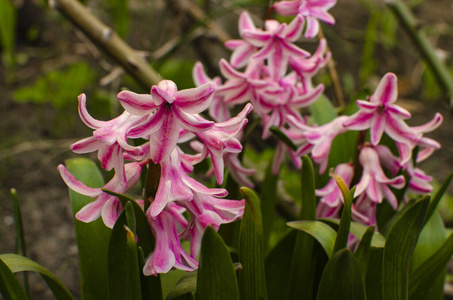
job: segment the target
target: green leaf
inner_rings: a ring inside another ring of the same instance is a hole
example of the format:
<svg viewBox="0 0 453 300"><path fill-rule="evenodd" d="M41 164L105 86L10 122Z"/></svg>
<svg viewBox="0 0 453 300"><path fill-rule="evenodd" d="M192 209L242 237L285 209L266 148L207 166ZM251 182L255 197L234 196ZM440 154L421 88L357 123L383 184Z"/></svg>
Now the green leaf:
<svg viewBox="0 0 453 300"><path fill-rule="evenodd" d="M45 268L33 261L25 257L19 255L13 254L4 254L0 255L0 259L6 264L13 273L24 271L30 271L38 273L42 276L51 290L56 299L58 300L75 299L69 291L57 277Z"/></svg>
<svg viewBox="0 0 453 300"><path fill-rule="evenodd" d="M137 202L132 198L131 198L126 195L103 189L103 191L118 198L124 207L129 201L133 207L135 219L136 224L130 226L131 229L138 238L138 246L142 248L146 258L151 252L154 248L155 241L146 216L144 212Z"/></svg>
<svg viewBox="0 0 453 300"><path fill-rule="evenodd" d="M79 256L79 261L81 281L81 293L84 300L94 299L93 300L107 299L108 295L108 264L107 260L108 254L108 248L111 230L105 226L101 219L88 223L84 223L74 219ZM91 187L102 187L104 183L101 173L93 161L85 158L76 158L65 161L66 167L76 178ZM70 196L73 215L93 200L87 197L70 190Z"/></svg>
<svg viewBox="0 0 453 300"><path fill-rule="evenodd" d="M337 235L333 252L336 252L346 247L348 241L350 229L351 219L352 211L351 213L352 205L352 194L349 190L347 186L341 177L333 173L331 174L342 193L344 200L343 210L341 216Z"/></svg>
<svg viewBox="0 0 453 300"><path fill-rule="evenodd" d="M123 211L118 218L113 228L110 241L108 258L109 280L109 299L141 299L140 273L138 255L135 235L129 228L129 221L134 221L133 210L132 204L128 201Z"/></svg>
<svg viewBox="0 0 453 300"><path fill-rule="evenodd" d="M181 278L177 283L173 289L169 292L166 298L166 300L174 300L183 295L196 292L197 286L197 271L193 271L193 272L188 273Z"/></svg>
<svg viewBox="0 0 453 300"><path fill-rule="evenodd" d="M297 231L292 230L278 242L275 247L271 249L265 260L265 271L267 291L269 299L286 299L283 295L289 288L289 272L291 265L293 252L296 240Z"/></svg>
<svg viewBox="0 0 453 300"><path fill-rule="evenodd" d="M0 295L6 300L17 300L28 299L27 295L16 277L9 267L0 259Z"/></svg>
<svg viewBox="0 0 453 300"><path fill-rule="evenodd" d="M314 279L310 271L313 262L312 259L314 240L308 233L298 231L296 237L296 241L292 256L292 260L289 272L289 279L290 287L288 291L289 293L289 299L311 299L313 291ZM301 185L302 190L301 195L301 207L300 220L316 220L316 204L315 187L313 166L309 156L302 156Z"/></svg>
<svg viewBox="0 0 453 300"><path fill-rule="evenodd" d="M446 235L444 225L439 213L435 212L424 226L422 230L413 253L410 267L411 273L415 270L428 259L431 255L435 253L446 239ZM435 299L442 299L446 272L444 264L444 269L438 272L431 278L433 282L429 285L424 284L425 292L423 293L418 293L414 294L415 298L410 296L410 299L428 300ZM409 274L410 282L412 282L412 273ZM410 288L412 288L410 283Z"/></svg>
<svg viewBox="0 0 453 300"><path fill-rule="evenodd" d="M239 260L242 265L242 269L238 273L238 280L241 299L267 299L267 295L265 278L264 259L263 226L260 204L256 194L250 189L243 187L241 192L245 200L245 208L240 228L239 251Z"/></svg>
<svg viewBox="0 0 453 300"><path fill-rule="evenodd" d="M145 276L142 271L140 273L142 299L157 300L162 300L163 298L161 279L160 274L156 276ZM142 247L138 246L139 271L140 270L143 270L145 263L145 258Z"/></svg>
<svg viewBox="0 0 453 300"><path fill-rule="evenodd" d="M333 254L331 258L328 262L324 270L319 286L317 299L320 300L356 300L354 299L361 300L366 299L364 278L361 273L359 265L349 249L341 249Z"/></svg>
<svg viewBox="0 0 453 300"><path fill-rule="evenodd" d="M439 189L434 195L432 198L430 203L428 209L426 216L425 223L429 221L429 219L435 210L436 210L437 206L445 193L453 178L453 173L450 173L446 180L444 182Z"/></svg>
<svg viewBox="0 0 453 300"><path fill-rule="evenodd" d="M312 116L314 123L320 126L328 123L335 119L337 116L335 109L329 99L324 95L322 95L317 101L310 105L311 116Z"/></svg>
<svg viewBox="0 0 453 300"><path fill-rule="evenodd" d="M383 255L382 276L383 285L382 289L383 293L383 299L390 300L401 300L408 299L408 276L410 263L413 251L424 223L424 220L430 199L430 196L425 196L409 208L406 211L395 223L391 229L387 237Z"/></svg>
<svg viewBox="0 0 453 300"><path fill-rule="evenodd" d="M227 247L217 232L209 225L206 229L201 242L201 249L199 266L197 278L197 285L196 298L199 300L230 300L239 299L239 291L237 283L236 276L232 261Z"/></svg>
<svg viewBox="0 0 453 300"><path fill-rule="evenodd" d="M287 226L297 230L303 231L309 234L319 242L330 259L333 252L336 236L336 231L332 229L329 225L319 221L294 221L289 223L288 221Z"/></svg>
<svg viewBox="0 0 453 300"><path fill-rule="evenodd" d="M260 196L262 203L261 207L263 224L263 237L265 249L266 249L268 244L271 231L273 227L274 220L276 212L275 211L275 207L277 199L277 184L279 176L272 174L272 161L269 161L268 167L267 167L264 180L261 189Z"/></svg>
<svg viewBox="0 0 453 300"><path fill-rule="evenodd" d="M384 248L370 247L368 257L365 279L367 298L367 300L383 300L382 293L382 260Z"/></svg>
<svg viewBox="0 0 453 300"><path fill-rule="evenodd" d="M453 233L448 236L448 238L442 244L435 253L434 253L422 264L413 272L410 275L409 293L410 299L429 299L425 297L430 293L430 288L434 283L438 277L439 274L445 272L445 268L448 262L453 254ZM431 299L437 299L435 298L428 298Z"/></svg>
<svg viewBox="0 0 453 300"><path fill-rule="evenodd" d="M369 250L371 246L371 243L375 228L374 226L370 225L365 232L360 240L360 242L354 254L354 255L359 263L360 267L362 271L362 274L366 274L367 269L368 259Z"/></svg>
<svg viewBox="0 0 453 300"><path fill-rule="evenodd" d="M366 225L354 222L351 222L350 227L350 233L354 235L357 239L361 239L361 238L365 233L368 227ZM373 247L383 248L385 245L385 237L379 233L375 232L372 238L371 245ZM324 219L320 219L320 221L330 224L334 225L338 225L341 221L339 219L329 218L322 218Z"/></svg>

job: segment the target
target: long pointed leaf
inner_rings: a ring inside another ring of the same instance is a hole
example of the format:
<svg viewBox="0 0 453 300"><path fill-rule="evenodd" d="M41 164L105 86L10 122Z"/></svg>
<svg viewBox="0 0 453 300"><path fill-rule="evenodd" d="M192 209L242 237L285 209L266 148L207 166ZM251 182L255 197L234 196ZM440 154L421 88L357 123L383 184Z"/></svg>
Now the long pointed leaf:
<svg viewBox="0 0 453 300"><path fill-rule="evenodd" d="M20 254L19 251L20 250L23 256L27 257L27 251L25 239L25 235L22 217L21 211L17 194L17 192L15 189L11 189L11 193L13 201L14 212L15 228L15 254ZM24 288L27 295L30 295L29 286L28 273L24 271Z"/></svg>
<svg viewBox="0 0 453 300"><path fill-rule="evenodd" d="M277 190L278 174L273 176L272 171L272 162L269 162L268 166L266 170L265 177L262 186L260 197L262 201L261 210L262 210L263 228L263 236L265 249L267 248L269 240L270 233L274 222L275 214L275 207L277 200Z"/></svg>
<svg viewBox="0 0 453 300"><path fill-rule="evenodd" d="M142 271L140 273L142 299L157 300L162 300L163 298L161 279L159 274L156 276L145 276ZM145 257L142 249L139 245L138 248L139 270L144 270L143 269L145 264Z"/></svg>
<svg viewBox="0 0 453 300"><path fill-rule="evenodd" d="M289 223L288 221L287 226L297 230L303 231L309 234L319 242L330 259L333 252L336 237L337 233L328 225L322 222L318 221L294 221Z"/></svg>
<svg viewBox="0 0 453 300"><path fill-rule="evenodd" d="M109 299L128 300L142 299L141 298L140 273L138 255L135 235L129 228L128 221L134 221L133 210L132 204L128 202L123 211L118 218L113 228L109 246L108 262L109 274Z"/></svg>
<svg viewBox="0 0 453 300"><path fill-rule="evenodd" d="M374 226L369 226L363 235L357 248L354 254L354 255L359 263L359 265L362 271L362 274L366 274L368 261L368 256L371 245L372 238L375 230Z"/></svg>
<svg viewBox="0 0 453 300"><path fill-rule="evenodd" d="M56 299L61 300L71 299L71 300L75 299L69 291L57 277L52 273L37 263L25 257L19 255L13 254L4 254L0 255L0 259L10 268L13 273L24 271L30 271L35 272L40 274L46 282L54 295Z"/></svg>
<svg viewBox="0 0 453 300"><path fill-rule="evenodd" d="M368 228L366 225L354 222L350 222L350 233L353 235L358 239L360 239L364 234ZM371 245L373 247L383 248L385 245L385 237L379 233L375 232L372 238ZM318 219L321 221L330 224L334 225L338 225L341 221L339 219L329 218L324 218L322 219Z"/></svg>
<svg viewBox="0 0 453 300"><path fill-rule="evenodd" d="M383 287L383 299L390 300L403 300L408 299L408 286L409 282L408 277L410 263L412 254L423 225L430 198L426 196L410 207L395 223L389 233L386 242L383 255L382 275Z"/></svg>
<svg viewBox="0 0 453 300"><path fill-rule="evenodd" d="M453 178L453 173L451 173L444 182L439 189L433 196L429 205L425 220L425 224L427 222L431 216L435 211L437 206L445 193Z"/></svg>
<svg viewBox="0 0 453 300"><path fill-rule="evenodd" d="M201 247L200 260L197 278L197 285L196 298L199 300L232 300L239 299L239 290L237 284L236 276L232 261L227 247L217 232L209 225L206 229L202 239Z"/></svg>
<svg viewBox="0 0 453 300"><path fill-rule="evenodd" d="M358 263L349 249L341 249L333 254L332 257L327 264L324 270L319 287L317 300L354 300L361 300L366 299L365 290L365 283Z"/></svg>
<svg viewBox="0 0 453 300"><path fill-rule="evenodd" d="M289 283L288 282L289 272L292 261L292 256L296 240L296 230L292 230L279 241L270 251L265 261L265 270L267 291L269 299L285 299L282 295L288 288Z"/></svg>
<svg viewBox="0 0 453 300"><path fill-rule="evenodd" d="M291 266L289 273L289 279L290 286L288 291L289 293L289 299L312 299L314 279L310 271L312 264L312 256L314 243L314 239L308 233L298 231L296 238L296 242L293 253ZM301 195L301 207L300 220L316 220L316 204L315 187L313 166L309 156L303 156L302 160L301 179L301 186L302 190Z"/></svg>
<svg viewBox="0 0 453 300"><path fill-rule="evenodd" d="M444 270L446 265L451 258L453 254L453 233L448 236L448 237L435 253L434 253L421 265L413 272L410 274L409 295L410 299L424 299L429 291L429 287L433 284L437 277L440 272L441 274Z"/></svg>
<svg viewBox="0 0 453 300"><path fill-rule="evenodd" d="M24 300L28 299L26 294L20 283L14 274L8 266L0 259L0 295L2 295L5 300Z"/></svg>
<svg viewBox="0 0 453 300"><path fill-rule="evenodd" d="M256 194L250 189L243 187L241 191L246 203L243 217L240 228L239 255L239 260L242 265L242 269L238 274L238 280L241 299L267 299L264 263L263 227L260 204Z"/></svg>
<svg viewBox="0 0 453 300"><path fill-rule="evenodd" d="M84 223L74 219L79 256L79 260L82 298L85 300L96 300L107 299L108 293L108 265L107 261L108 253L108 248L111 230L104 225L101 219L95 221L90 223ZM102 187L104 183L101 173L93 161L85 158L76 158L65 161L67 169L79 180L91 187ZM70 195L72 210L74 215L84 206L94 200L70 190Z"/></svg>
<svg viewBox="0 0 453 300"><path fill-rule="evenodd" d="M136 228L133 232L137 235L138 239L138 244L143 250L145 257L149 255L154 248L154 237L150 228L149 223L143 210L133 198L128 197L128 196L104 189L102 190L109 194L117 197L121 202L124 208L127 202L131 203L134 211L134 215L136 220L136 225L131 226L131 229Z"/></svg>

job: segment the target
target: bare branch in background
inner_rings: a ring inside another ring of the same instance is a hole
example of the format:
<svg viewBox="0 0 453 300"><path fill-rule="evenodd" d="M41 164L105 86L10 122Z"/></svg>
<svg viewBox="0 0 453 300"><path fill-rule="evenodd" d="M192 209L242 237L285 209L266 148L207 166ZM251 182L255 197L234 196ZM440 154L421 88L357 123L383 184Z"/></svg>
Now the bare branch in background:
<svg viewBox="0 0 453 300"><path fill-rule="evenodd" d="M157 84L161 79L159 75L139 53L128 45L109 27L104 24L92 14L81 4L75 0L50 0L48 5L58 10L77 27L86 34L88 38L100 48L104 50L109 55L128 72L131 76L135 78L140 85L148 91L153 84Z"/></svg>

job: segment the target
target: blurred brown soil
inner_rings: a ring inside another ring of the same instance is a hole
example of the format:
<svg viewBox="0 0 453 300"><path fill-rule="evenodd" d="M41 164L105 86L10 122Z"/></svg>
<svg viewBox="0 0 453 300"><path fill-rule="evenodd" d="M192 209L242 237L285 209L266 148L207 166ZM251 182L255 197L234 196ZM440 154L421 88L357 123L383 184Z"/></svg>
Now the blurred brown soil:
<svg viewBox="0 0 453 300"><path fill-rule="evenodd" d="M14 251L14 222L10 188L17 188L23 216L29 257L47 268L63 281L76 296L80 298L77 259L77 252L67 188L55 168L66 159L75 156L66 149L70 142L62 139L79 139L90 133L79 120L75 122L77 128L63 128L54 130L58 112L49 104L18 103L13 100L12 94L15 89L31 84L42 74L52 69L59 68L75 61L89 61L93 67L107 74L99 65L97 60L68 23L53 12L31 0L25 2L32 10L22 10L19 19L21 29L16 52L27 58L15 68L16 81L8 82L4 66L0 67L0 149L0 253L10 253ZM429 136L441 142L443 148L435 153L421 168L441 182L453 169L453 124L447 98L443 95L436 101L427 101L421 90L422 79L420 71L422 65L418 54L404 32L400 27L397 33L398 45L390 51L379 45L375 50L375 58L378 64L375 77L371 78L369 85L376 84L382 75L390 71L398 74L400 85L400 104L414 113L410 125L420 125L431 119L438 110L445 118L443 125ZM338 23L325 30L341 79L346 72L357 81L361 62L361 51L363 44L363 32L369 20L369 12L356 0L339 0L337 6L331 10ZM453 2L449 0L430 0L423 3L414 10L422 25L431 29L432 41L452 66L453 40ZM155 12L151 17L141 5L142 1L132 1L132 28L129 40L137 49L153 51L164 43L168 36L161 33L167 25L172 35L180 29L171 28L171 22L163 23L168 13L163 13L156 24L150 24L151 20L160 14ZM44 282L37 276L31 276L32 299L53 299ZM232 36L237 36L236 25L239 10L222 21L228 25ZM39 30L39 39L32 42L26 40L26 31L31 25ZM84 91L74 91L73 113L76 119L76 96ZM41 144L41 140L57 140L51 148ZM96 12L102 11L100 7L94 6ZM353 100L350 95L346 95L347 101ZM332 98L332 91L327 91L328 96ZM371 1L379 4L384 1Z"/></svg>

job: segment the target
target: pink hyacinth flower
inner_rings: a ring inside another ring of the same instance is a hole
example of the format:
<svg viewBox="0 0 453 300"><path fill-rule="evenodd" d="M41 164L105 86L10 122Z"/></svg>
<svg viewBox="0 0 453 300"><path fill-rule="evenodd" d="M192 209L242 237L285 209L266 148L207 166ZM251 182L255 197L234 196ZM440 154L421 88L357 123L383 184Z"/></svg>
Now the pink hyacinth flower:
<svg viewBox="0 0 453 300"><path fill-rule="evenodd" d="M260 29L250 30L244 30L243 34L243 38L251 44L261 49L251 57L259 60L268 59L269 72L272 80L278 80L286 73L289 57L294 56L309 56L308 52L292 44L294 42L300 37L304 23L302 17L296 17L290 24L280 23L276 20L265 20L265 31Z"/></svg>
<svg viewBox="0 0 453 300"><path fill-rule="evenodd" d="M372 145L376 146L379 142L384 132L396 142L401 156L402 163L407 162L410 158L410 153L421 136L420 133L410 128L403 120L411 117L410 113L405 109L393 104L397 99L397 78L395 74L391 73L387 73L380 82L374 94L370 96L368 101L357 100L357 105L360 110L342 124L350 130L361 130L370 129L370 138Z"/></svg>
<svg viewBox="0 0 453 300"><path fill-rule="evenodd" d="M178 230L178 224L175 220L174 215L178 213L173 211L172 206L169 206L167 210L162 211L157 217L148 219L156 242L154 250L147 259L143 269L144 276L148 276L152 275L156 276L160 273L166 273L174 268L186 271L193 271L198 267L198 263L195 259L185 252L180 242L180 238Z"/></svg>
<svg viewBox="0 0 453 300"><path fill-rule="evenodd" d="M80 116L83 122L89 127L95 130L92 137L85 138L71 145L70 148L74 153L88 153L98 151L98 158L102 164L102 167L108 171L114 168L117 175L120 180L119 184L126 185L126 178L124 168L123 149L120 144L121 140L125 140L129 130L144 120L145 118L141 116L135 116L125 112L115 119L108 121L100 121L93 118L88 112L86 108L86 94L81 94L78 98L79 103L78 107Z"/></svg>
<svg viewBox="0 0 453 300"><path fill-rule="evenodd" d="M393 209L396 209L398 204L396 198L389 188L391 186L397 189L404 188L405 180L402 175L390 179L386 177L381 167L377 151L369 147L365 147L361 149L359 156L359 160L363 168L362 176L355 191L354 198L364 193L375 203L381 203L384 198L389 202Z"/></svg>
<svg viewBox="0 0 453 300"><path fill-rule="evenodd" d="M223 100L226 105L231 105L240 104L255 100L256 96L256 89L264 88L268 85L268 81L261 80L261 72L264 66L263 61L252 59L247 66L246 70L243 72L238 71L231 66L225 59L221 59L219 63L220 70L224 77L228 80L215 91L220 96L224 97Z"/></svg>
<svg viewBox="0 0 453 300"><path fill-rule="evenodd" d="M313 160L320 165L320 173L323 173L326 169L328 161L328 158L332 142L335 137L348 131L342 124L349 117L345 116L341 116L336 118L330 122L321 126L317 127L311 127L304 124L295 119L291 116L289 116L288 119L292 125L301 130L301 133L306 139L309 144L313 145L311 152ZM305 151L305 147L303 147L296 153L301 155Z"/></svg>
<svg viewBox="0 0 453 300"><path fill-rule="evenodd" d="M216 91L214 94L213 99L208 111L210 116L217 122L222 122L227 120L231 118L231 116L227 105L224 101L223 97L217 92L217 88L221 86L222 84L220 77L215 77L212 79L208 77L204 70L203 66L201 62L196 62L192 72L192 76L196 86L201 86L207 83L212 82L216 85Z"/></svg>
<svg viewBox="0 0 453 300"><path fill-rule="evenodd" d="M221 224L231 223L241 218L244 212L245 200L238 200L220 199L211 194L205 193L201 191L194 190L194 196L193 200L189 202L181 203L191 215L190 220L185 232L181 234L182 237L191 241L191 256L196 257L199 253L201 244L201 240L205 230L208 225L212 226L216 230L218 230Z"/></svg>
<svg viewBox="0 0 453 300"><path fill-rule="evenodd" d="M230 40L224 43L227 49L233 50L230 60L231 65L235 68L241 68L246 66L251 56L257 51L257 47L254 46L250 43L245 40ZM253 32L257 30L248 12L244 11L239 17L238 28L240 36L242 37L245 30Z"/></svg>
<svg viewBox="0 0 453 300"><path fill-rule="evenodd" d="M87 196L94 199L94 201L86 205L78 212L76 214L75 218L80 221L87 223L91 222L97 219L101 216L105 225L112 229L122 209L122 206L119 200L115 197L102 191L102 188L91 188L76 179L61 163L58 167L61 176L69 188L80 194ZM127 183L127 188L121 184L122 179L117 175L112 178L103 188L118 193L123 194L129 189L136 185L140 178L143 165L147 163L147 161L137 162L125 164L125 172Z"/></svg>
<svg viewBox="0 0 453 300"><path fill-rule="evenodd" d="M235 137L240 133L247 123L249 121L245 118L251 111L253 107L249 102L240 113L235 117L227 121L221 123L217 123L209 130L202 132L196 133L197 137L203 142L203 151L202 158L209 154L212 160L217 182L219 185L223 182L224 172L224 159L223 157L224 153L238 153L242 151L242 146L239 140Z"/></svg>
<svg viewBox="0 0 453 300"><path fill-rule="evenodd" d="M294 1L281 1L274 4L274 8L278 14L285 16L295 15L299 15L305 19L307 24L306 26L305 37L308 38L312 38L319 32L319 26L318 19L326 23L331 25L335 23L335 19L327 11L331 8L336 4L336 0L296 0Z"/></svg>
<svg viewBox="0 0 453 300"><path fill-rule="evenodd" d="M325 187L316 190L316 196L320 197L320 200L317 206L317 218L330 217L336 217L338 212L342 206L344 202L343 196L340 189L335 181L332 177ZM351 163L345 163L339 165L335 168L334 173L341 177L347 186L349 187L353 178L354 169Z"/></svg>
<svg viewBox="0 0 453 300"><path fill-rule="evenodd" d="M215 88L214 83L207 83L197 88L178 91L175 83L168 80L163 80L158 85L154 85L151 90L151 95L141 95L127 91L119 92L118 98L125 109L132 114L143 116L148 115L147 120L133 128L129 132L129 138L149 137L150 153L152 161L157 164L168 158L176 146L179 135L180 129L183 128L191 132L197 132L207 130L213 126L214 122L205 120L195 116L206 109L211 102Z"/></svg>

